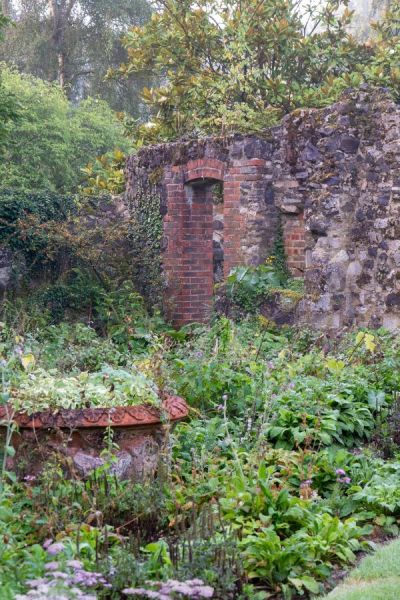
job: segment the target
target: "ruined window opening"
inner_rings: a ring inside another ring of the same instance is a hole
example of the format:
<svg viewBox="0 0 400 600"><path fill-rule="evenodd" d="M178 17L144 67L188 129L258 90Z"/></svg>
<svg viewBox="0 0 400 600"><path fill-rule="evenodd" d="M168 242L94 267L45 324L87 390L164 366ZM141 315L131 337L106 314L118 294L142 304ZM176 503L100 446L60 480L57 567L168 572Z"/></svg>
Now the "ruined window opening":
<svg viewBox="0 0 400 600"><path fill-rule="evenodd" d="M214 283L221 283L224 279L224 219L223 196L223 181L217 181L213 186L212 191L213 213L213 263Z"/></svg>

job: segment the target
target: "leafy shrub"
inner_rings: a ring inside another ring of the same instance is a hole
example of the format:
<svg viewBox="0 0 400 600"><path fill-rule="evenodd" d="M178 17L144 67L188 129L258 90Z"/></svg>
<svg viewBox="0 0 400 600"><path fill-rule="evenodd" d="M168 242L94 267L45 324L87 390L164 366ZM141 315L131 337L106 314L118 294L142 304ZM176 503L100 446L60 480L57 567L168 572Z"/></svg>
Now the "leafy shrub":
<svg viewBox="0 0 400 600"><path fill-rule="evenodd" d="M45 231L41 231L40 227L30 227L30 219L34 219L38 225L48 221L60 222L67 219L68 215L76 209L72 196L65 196L51 192L27 192L8 189L3 189L0 193L0 220L1 224L0 235L0 242L12 250L21 251L30 263L34 261L39 264L43 261L48 242Z"/></svg>
<svg viewBox="0 0 400 600"><path fill-rule="evenodd" d="M236 304L240 306L248 312L254 312L264 296L264 299L272 290L280 287L282 283L280 275L271 264L265 264L257 267L243 266L236 267L231 271L226 280L226 288L228 297Z"/></svg>
<svg viewBox="0 0 400 600"><path fill-rule="evenodd" d="M325 578L329 573L333 562L347 563L355 560L355 552L361 548L359 540L363 533L354 520L342 521L338 518L325 513L323 508L306 500L291 496L286 489L280 490L274 487L273 471L261 464L257 476L244 479L236 477L228 489L227 495L220 500L224 518L231 522L233 527L241 531L241 539L240 546L244 553L244 564L248 577L266 581L271 588L282 591L285 598L291 598L294 591L307 590L317 594L320 589L317 580Z"/></svg>
<svg viewBox="0 0 400 600"><path fill-rule="evenodd" d="M4 159L0 164L0 178L2 187L27 191L36 190L49 190L53 192L66 193L75 192L82 177L80 169L84 167L90 158L94 158L118 147L122 150L129 150L129 144L123 135L123 129L113 112L104 101L90 98L75 106L69 103L60 87L31 76L23 75L14 70L2 65L2 82L3 90L16 96L20 105L20 117L14 122L8 124L8 136L4 151Z"/></svg>
<svg viewBox="0 0 400 600"><path fill-rule="evenodd" d="M364 486L354 486L350 491L352 500L356 501L368 509L372 509L378 514L388 514L400 517L400 490L399 486L400 464L397 461L380 467L378 471L373 474L370 480L366 482Z"/></svg>

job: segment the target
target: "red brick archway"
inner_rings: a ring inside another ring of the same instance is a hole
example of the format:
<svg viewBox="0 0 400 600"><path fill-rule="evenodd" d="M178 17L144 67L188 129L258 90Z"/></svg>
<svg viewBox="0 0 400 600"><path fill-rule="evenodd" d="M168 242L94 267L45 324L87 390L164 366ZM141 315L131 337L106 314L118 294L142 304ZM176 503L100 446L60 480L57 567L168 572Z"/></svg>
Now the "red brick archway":
<svg viewBox="0 0 400 600"><path fill-rule="evenodd" d="M183 165L171 166L166 169L164 176L168 208L164 220L165 247L163 264L167 282L166 307L168 315L177 326L192 322L208 322L212 310L214 277L213 270L213 226L212 185L216 182L223 182L224 255L224 275L227 276L233 267L247 262L242 250L242 241L246 238L247 224L247 211L241 209L242 194L247 193L250 185L255 191L262 186L265 172L265 160L256 158L234 161L228 164L213 158L205 158L190 161Z"/></svg>

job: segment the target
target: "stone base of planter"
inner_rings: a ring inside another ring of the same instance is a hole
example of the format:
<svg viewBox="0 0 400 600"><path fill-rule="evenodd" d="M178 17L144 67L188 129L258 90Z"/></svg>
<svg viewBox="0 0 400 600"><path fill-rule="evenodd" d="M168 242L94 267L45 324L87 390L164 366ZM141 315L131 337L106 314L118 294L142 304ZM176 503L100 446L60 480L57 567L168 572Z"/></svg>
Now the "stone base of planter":
<svg viewBox="0 0 400 600"><path fill-rule="evenodd" d="M11 440L16 454L8 459L7 468L17 473L20 478L39 475L45 465L58 460L68 477L87 478L94 469L105 466L107 471L122 479L142 480L154 476L165 448L166 436L173 426L188 415L188 407L181 398L169 397L163 402L163 407L161 411L155 407L145 406L111 409L86 409L79 411L61 411L57 414L46 412L28 416L20 413L13 415L9 406L0 409L0 420L2 424L0 431L0 438L5 438L5 421L11 419L19 427Z"/></svg>

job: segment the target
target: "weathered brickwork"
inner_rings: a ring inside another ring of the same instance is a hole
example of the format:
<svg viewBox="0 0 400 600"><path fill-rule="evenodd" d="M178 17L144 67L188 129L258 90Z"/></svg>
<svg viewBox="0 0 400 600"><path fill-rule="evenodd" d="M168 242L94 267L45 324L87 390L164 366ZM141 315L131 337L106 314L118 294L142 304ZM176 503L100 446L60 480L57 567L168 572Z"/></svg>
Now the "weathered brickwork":
<svg viewBox="0 0 400 600"><path fill-rule="evenodd" d="M167 313L177 325L195 321L207 321L211 313L213 303L215 224L214 219L213 190L215 183L223 183L223 203L218 210L221 214L218 224L223 230L223 270L225 277L234 266L242 264L259 264L271 253L275 237L278 211L273 201L271 163L268 167L266 158L272 154L273 145L258 139L235 136L227 140L211 139L168 144L144 150L128 161L128 194L134 194L138 186L156 185L161 196L164 219L163 265L166 281L165 305ZM154 183L154 174L158 174L159 180Z"/></svg>
<svg viewBox="0 0 400 600"><path fill-rule="evenodd" d="M302 212L298 214L286 215L282 216L283 235L287 261L287 267L292 274L297 277L304 277L305 273L305 231L304 216Z"/></svg>
<svg viewBox="0 0 400 600"><path fill-rule="evenodd" d="M271 254L281 221L289 269L294 275L305 277L306 295L299 308L298 320L322 329L338 329L354 325L400 327L400 110L383 91L370 92L367 88L359 92L348 91L338 103L325 109L296 111L262 136L236 136L183 141L143 149L127 162L128 196L139 186L155 185L161 196L164 225L163 258L167 286L166 299L167 314L179 325L195 320L206 321L211 312L214 279L213 248L223 255L223 269L225 277L236 264L260 264ZM223 183L223 205L213 210L213 186L217 182ZM220 230L216 244L215 221Z"/></svg>

